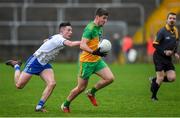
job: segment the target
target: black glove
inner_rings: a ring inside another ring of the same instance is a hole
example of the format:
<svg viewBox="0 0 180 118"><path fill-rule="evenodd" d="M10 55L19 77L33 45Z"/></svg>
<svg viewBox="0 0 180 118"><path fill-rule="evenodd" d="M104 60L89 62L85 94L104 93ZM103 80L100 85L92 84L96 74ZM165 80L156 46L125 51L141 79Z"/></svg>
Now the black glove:
<svg viewBox="0 0 180 118"><path fill-rule="evenodd" d="M108 54L105 52L100 52L100 48L99 48L92 52L93 55L97 55L103 57L104 57Z"/></svg>

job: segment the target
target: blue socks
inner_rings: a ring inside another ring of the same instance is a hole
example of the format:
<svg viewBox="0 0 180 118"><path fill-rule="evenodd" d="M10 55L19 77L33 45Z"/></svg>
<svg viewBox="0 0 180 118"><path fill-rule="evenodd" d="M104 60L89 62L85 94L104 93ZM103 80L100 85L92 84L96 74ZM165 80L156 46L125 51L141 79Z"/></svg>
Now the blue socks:
<svg viewBox="0 0 180 118"><path fill-rule="evenodd" d="M36 105L36 110L38 110L42 109L45 103L43 100L40 100L37 106Z"/></svg>
<svg viewBox="0 0 180 118"><path fill-rule="evenodd" d="M20 70L20 67L17 63L14 67L15 71L18 70Z"/></svg>
<svg viewBox="0 0 180 118"><path fill-rule="evenodd" d="M43 106L45 102L42 100L40 100L38 104L38 105Z"/></svg>

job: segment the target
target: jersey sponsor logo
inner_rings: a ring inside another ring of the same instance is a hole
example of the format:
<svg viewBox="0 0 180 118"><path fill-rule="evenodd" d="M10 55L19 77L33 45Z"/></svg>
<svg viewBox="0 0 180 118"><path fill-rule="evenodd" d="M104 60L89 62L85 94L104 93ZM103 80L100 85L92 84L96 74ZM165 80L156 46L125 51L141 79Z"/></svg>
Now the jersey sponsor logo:
<svg viewBox="0 0 180 118"><path fill-rule="evenodd" d="M168 36L166 37L164 38L168 40L171 38Z"/></svg>

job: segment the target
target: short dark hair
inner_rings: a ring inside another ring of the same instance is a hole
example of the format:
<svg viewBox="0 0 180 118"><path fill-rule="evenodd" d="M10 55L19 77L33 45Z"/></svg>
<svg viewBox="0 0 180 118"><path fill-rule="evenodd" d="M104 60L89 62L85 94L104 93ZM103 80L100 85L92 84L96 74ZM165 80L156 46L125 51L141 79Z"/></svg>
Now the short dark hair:
<svg viewBox="0 0 180 118"><path fill-rule="evenodd" d="M71 23L69 22L64 22L59 25L59 29L63 28L61 27L71 26Z"/></svg>
<svg viewBox="0 0 180 118"><path fill-rule="evenodd" d="M102 15L108 16L109 14L109 13L106 9L102 8L98 8L96 11L95 15L98 16L104 16Z"/></svg>
<svg viewBox="0 0 180 118"><path fill-rule="evenodd" d="M170 15L177 15L177 14L173 12L169 12L167 16L167 20L169 16Z"/></svg>

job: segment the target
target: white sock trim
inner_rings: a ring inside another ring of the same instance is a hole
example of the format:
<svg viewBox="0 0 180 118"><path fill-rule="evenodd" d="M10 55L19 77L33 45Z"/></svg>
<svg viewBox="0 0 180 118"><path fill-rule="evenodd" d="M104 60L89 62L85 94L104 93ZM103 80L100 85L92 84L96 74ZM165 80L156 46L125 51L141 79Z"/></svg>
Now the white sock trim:
<svg viewBox="0 0 180 118"><path fill-rule="evenodd" d="M13 66L15 67L13 68L19 67L21 67L17 64Z"/></svg>
<svg viewBox="0 0 180 118"><path fill-rule="evenodd" d="M37 105L36 108L36 110L38 110L42 109L42 106L41 105Z"/></svg>

